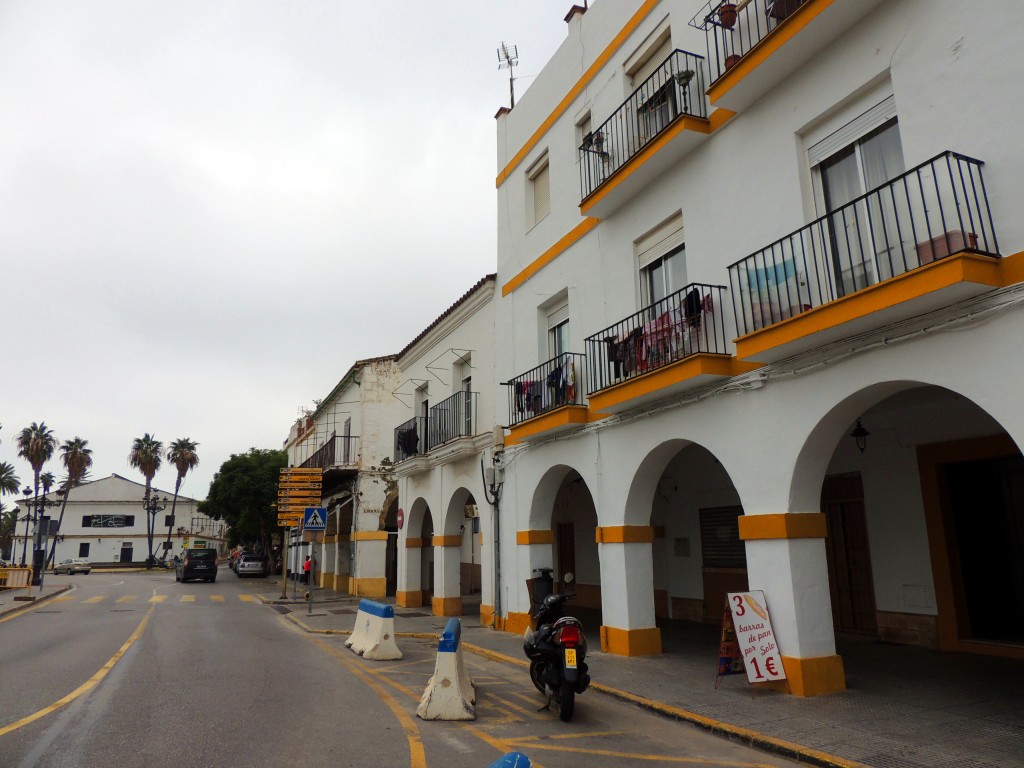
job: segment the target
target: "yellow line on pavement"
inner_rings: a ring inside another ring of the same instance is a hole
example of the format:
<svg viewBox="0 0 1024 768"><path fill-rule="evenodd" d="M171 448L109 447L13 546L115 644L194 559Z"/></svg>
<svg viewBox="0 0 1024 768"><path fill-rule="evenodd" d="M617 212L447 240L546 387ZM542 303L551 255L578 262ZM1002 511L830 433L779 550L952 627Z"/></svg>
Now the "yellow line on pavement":
<svg viewBox="0 0 1024 768"><path fill-rule="evenodd" d="M155 607L151 607L146 614L136 629L128 639L103 667L88 680L69 694L50 705L36 712L0 729L0 736L3 736L35 721L55 711L86 693L102 681L129 649L141 636Z"/></svg>
<svg viewBox="0 0 1024 768"><path fill-rule="evenodd" d="M196 598L196 595L184 595L180 597L180 602L195 602Z"/></svg>
<svg viewBox="0 0 1024 768"><path fill-rule="evenodd" d="M211 595L210 600L214 602L224 602L224 597L221 595Z"/></svg>
<svg viewBox="0 0 1024 768"><path fill-rule="evenodd" d="M93 604L101 602L107 598L104 594L99 596L95 596L87 599L82 602L89 604Z"/></svg>
<svg viewBox="0 0 1024 768"><path fill-rule="evenodd" d="M515 751L510 741L505 741L486 733L480 728L476 726L465 724L464 728L481 740L493 747L503 754L510 752ZM531 763L534 768L543 768L541 764L531 757Z"/></svg>
<svg viewBox="0 0 1024 768"><path fill-rule="evenodd" d="M623 759L707 766L726 766L730 768L773 768L770 764L758 762L738 762L734 760L722 760L706 757L689 757L622 752L610 750L591 749L579 747L558 746L553 744L543 743L528 739L511 739L506 742L513 747L525 745L532 749L600 756L614 757Z"/></svg>
<svg viewBox="0 0 1024 768"><path fill-rule="evenodd" d="M311 640L322 649L339 660L346 667L372 689L391 711L405 731L410 751L410 768L426 768L427 764L424 747L416 723L387 690L344 654L349 651L341 652L320 638L312 635Z"/></svg>
<svg viewBox="0 0 1024 768"><path fill-rule="evenodd" d="M255 602L256 598L250 594L240 594L238 599L244 602Z"/></svg>
<svg viewBox="0 0 1024 768"><path fill-rule="evenodd" d="M51 603L61 603L69 601L74 599L72 596L64 595L51 599Z"/></svg>
<svg viewBox="0 0 1024 768"><path fill-rule="evenodd" d="M128 595L117 599L116 602L119 603L124 603L131 602L135 600L137 596L135 595Z"/></svg>
<svg viewBox="0 0 1024 768"><path fill-rule="evenodd" d="M147 602L154 603L161 603L167 600L167 595L153 595Z"/></svg>

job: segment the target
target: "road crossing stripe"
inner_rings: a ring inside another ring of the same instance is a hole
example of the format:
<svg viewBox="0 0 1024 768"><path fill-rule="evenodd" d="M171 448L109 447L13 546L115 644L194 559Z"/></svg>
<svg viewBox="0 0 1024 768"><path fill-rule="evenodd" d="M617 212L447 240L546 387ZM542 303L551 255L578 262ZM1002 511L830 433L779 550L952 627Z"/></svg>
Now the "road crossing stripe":
<svg viewBox="0 0 1024 768"><path fill-rule="evenodd" d="M211 595L210 597L211 601L218 602L224 602L224 597L220 595Z"/></svg>
<svg viewBox="0 0 1024 768"><path fill-rule="evenodd" d="M180 599L181 602L195 602L195 598L196 599L195 595L183 595Z"/></svg>
<svg viewBox="0 0 1024 768"><path fill-rule="evenodd" d="M61 603L69 601L74 599L72 596L64 595L51 599L51 603Z"/></svg>
<svg viewBox="0 0 1024 768"><path fill-rule="evenodd" d="M255 602L255 596L248 594L240 594L238 599L244 602Z"/></svg>
<svg viewBox="0 0 1024 768"><path fill-rule="evenodd" d="M99 596L95 596L87 599L82 602L89 604L93 604L98 603L106 599L106 595L101 595Z"/></svg>
<svg viewBox="0 0 1024 768"><path fill-rule="evenodd" d="M124 603L131 602L135 600L137 596L135 595L128 595L117 599L116 602L119 603Z"/></svg>
<svg viewBox="0 0 1024 768"><path fill-rule="evenodd" d="M153 595L148 602L153 603L159 603L163 602L167 599L167 595Z"/></svg>

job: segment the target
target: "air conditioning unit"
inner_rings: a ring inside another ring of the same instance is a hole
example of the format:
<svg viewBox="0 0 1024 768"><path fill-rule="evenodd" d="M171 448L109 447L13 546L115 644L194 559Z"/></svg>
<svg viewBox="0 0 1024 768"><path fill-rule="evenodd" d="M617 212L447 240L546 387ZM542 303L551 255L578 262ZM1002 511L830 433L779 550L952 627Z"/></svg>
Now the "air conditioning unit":
<svg viewBox="0 0 1024 768"><path fill-rule="evenodd" d="M467 504L465 507L465 517L467 518L474 519L479 517L479 513L478 506L474 504Z"/></svg>

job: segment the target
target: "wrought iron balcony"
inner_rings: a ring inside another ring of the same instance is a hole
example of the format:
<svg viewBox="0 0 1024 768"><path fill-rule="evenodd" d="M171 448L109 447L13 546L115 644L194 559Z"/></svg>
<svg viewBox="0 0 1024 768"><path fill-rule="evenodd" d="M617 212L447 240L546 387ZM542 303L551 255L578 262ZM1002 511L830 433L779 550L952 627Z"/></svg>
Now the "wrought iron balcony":
<svg viewBox="0 0 1024 768"><path fill-rule="evenodd" d="M723 319L723 286L693 283L586 339L589 392L594 393L672 364L698 353L728 354L726 334Z"/></svg>
<svg viewBox="0 0 1024 768"><path fill-rule="evenodd" d="M874 189L727 268L739 336L749 334L962 251L998 258L999 251L982 174L982 161L947 151Z"/></svg>
<svg viewBox="0 0 1024 768"><path fill-rule="evenodd" d="M510 427L562 407L583 404L583 375L586 362L585 355L574 353L564 353L502 384L508 388L509 419L508 423Z"/></svg>
<svg viewBox="0 0 1024 768"><path fill-rule="evenodd" d="M476 409L479 393L460 391L430 408L427 425L427 451L459 438L473 436L476 422Z"/></svg>
<svg viewBox="0 0 1024 768"><path fill-rule="evenodd" d="M587 135L579 148L581 189L581 196L585 199L657 137L683 116L707 118L703 57L676 49L630 96L602 125Z"/></svg>
<svg viewBox="0 0 1024 768"><path fill-rule="evenodd" d="M427 451L427 432L426 425L427 419L423 417L414 417L395 428L394 433L394 460L396 464L411 458Z"/></svg>
<svg viewBox="0 0 1024 768"><path fill-rule="evenodd" d="M359 462L358 437L332 434L321 448L320 448L299 466L320 468L326 471L337 468L350 468L357 467Z"/></svg>

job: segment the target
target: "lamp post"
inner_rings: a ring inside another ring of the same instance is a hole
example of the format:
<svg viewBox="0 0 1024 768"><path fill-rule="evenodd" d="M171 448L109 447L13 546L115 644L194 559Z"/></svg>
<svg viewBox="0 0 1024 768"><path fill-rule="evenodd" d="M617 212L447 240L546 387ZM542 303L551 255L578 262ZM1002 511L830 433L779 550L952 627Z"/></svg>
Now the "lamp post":
<svg viewBox="0 0 1024 768"><path fill-rule="evenodd" d="M166 509L169 500L166 495L162 499L158 498L156 493L152 492L148 497L143 499L144 503L144 508L149 516L149 523L147 532L149 537L149 554L147 560L147 568L152 568L155 563L155 557L153 553L153 542L155 530L155 518L157 513Z"/></svg>
<svg viewBox="0 0 1024 768"><path fill-rule="evenodd" d="M23 540L23 546L22 555L20 561L20 567L26 567L26 562L27 544L32 517L31 508L29 502L33 489L27 486L23 489L24 501L25 523L26 527L25 532L25 536Z"/></svg>
<svg viewBox="0 0 1024 768"><path fill-rule="evenodd" d="M42 587L45 567L46 551L45 543L49 533L49 519L44 513L47 508L59 506L61 502L52 500L46 498L47 494L45 490L42 495L35 498L33 519L35 526L33 553L33 568L32 585ZM64 491L57 490L57 496L63 495Z"/></svg>

